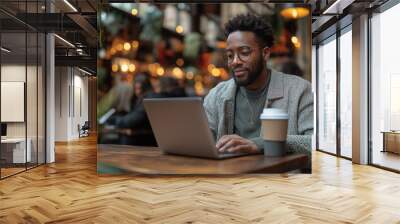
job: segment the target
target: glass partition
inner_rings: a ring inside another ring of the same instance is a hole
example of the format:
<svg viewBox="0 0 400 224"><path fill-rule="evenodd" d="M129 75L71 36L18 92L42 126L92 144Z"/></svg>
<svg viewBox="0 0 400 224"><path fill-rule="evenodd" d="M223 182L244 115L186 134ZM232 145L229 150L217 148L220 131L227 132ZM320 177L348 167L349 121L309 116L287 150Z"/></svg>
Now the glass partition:
<svg viewBox="0 0 400 224"><path fill-rule="evenodd" d="M46 91L45 76L46 55L45 48L46 41L44 33L38 33L38 53L37 76L37 132L37 159L38 165L45 163L46 154L45 147L45 101L46 97L45 95Z"/></svg>
<svg viewBox="0 0 400 224"><path fill-rule="evenodd" d="M343 33L340 37L340 155L349 158L353 157L352 156L352 36L351 25L345 29Z"/></svg>
<svg viewBox="0 0 400 224"><path fill-rule="evenodd" d="M38 114L37 111L37 90L38 92L37 83L38 68L37 66L38 58L37 53L38 55L37 46L38 36L36 32L27 32L27 50L28 54L27 69L27 96L26 100L27 106L26 108L27 112L27 141L29 145L31 153L30 156L30 160L27 164L28 168L32 167L37 165L37 150L38 146L37 135L38 130L37 129L38 125L37 124L38 120L37 119Z"/></svg>
<svg viewBox="0 0 400 224"><path fill-rule="evenodd" d="M27 83L27 68L26 64L27 58L27 50L26 45L27 37L25 31L21 32L2 32L1 37L2 54L1 59L1 121L6 133L2 133L1 147L2 165L2 178L22 171L26 169L26 162L31 162L31 141L27 141L26 97Z"/></svg>
<svg viewBox="0 0 400 224"><path fill-rule="evenodd" d="M400 92L400 65L398 61L398 53L400 50L398 43L398 37L400 33L399 29L395 29L400 18L400 4L399 4L379 14L374 15L371 19L372 42L371 55L372 64L371 81L371 116L372 164L400 171L400 102L399 98Z"/></svg>
<svg viewBox="0 0 400 224"><path fill-rule="evenodd" d="M23 17L29 13L37 13L43 8L38 5L43 5L44 1L36 1L32 2L22 1L1 1L0 7L6 11L0 11L0 44L1 50L0 65L0 83L1 95L0 102L1 120L0 169L0 178L4 178L11 175L21 172L45 162L45 70L44 68L46 55L45 52L45 35L39 31L18 19ZM14 10L13 13L4 13L8 10Z"/></svg>
<svg viewBox="0 0 400 224"><path fill-rule="evenodd" d="M318 90L319 88L318 97L318 145L318 149L327 152L336 154L336 94L337 96L336 89L336 36L333 36L319 46L318 51Z"/></svg>

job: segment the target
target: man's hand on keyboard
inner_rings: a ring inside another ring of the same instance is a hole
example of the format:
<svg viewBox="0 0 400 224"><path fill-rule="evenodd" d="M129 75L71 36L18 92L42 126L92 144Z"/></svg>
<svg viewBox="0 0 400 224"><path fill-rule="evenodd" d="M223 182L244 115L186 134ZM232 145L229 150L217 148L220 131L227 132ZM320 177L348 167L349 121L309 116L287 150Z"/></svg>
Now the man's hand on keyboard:
<svg viewBox="0 0 400 224"><path fill-rule="evenodd" d="M249 154L255 153L259 153L259 151L255 143L250 140L244 138L237 135L223 135L218 141L216 145L217 148L220 153L251 153Z"/></svg>

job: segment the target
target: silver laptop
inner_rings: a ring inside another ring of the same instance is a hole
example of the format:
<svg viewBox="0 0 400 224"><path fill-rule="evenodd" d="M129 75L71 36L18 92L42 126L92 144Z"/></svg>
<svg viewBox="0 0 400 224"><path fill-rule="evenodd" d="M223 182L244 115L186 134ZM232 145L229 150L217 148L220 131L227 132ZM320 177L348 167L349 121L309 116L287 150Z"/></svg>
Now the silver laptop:
<svg viewBox="0 0 400 224"><path fill-rule="evenodd" d="M185 97L183 98L160 98L144 99L144 106L150 122L153 131L159 147L163 152L173 154L219 159L239 156L247 154L241 153L219 153L215 145L216 144L208 125L208 121L202 104L202 99L198 97Z"/></svg>

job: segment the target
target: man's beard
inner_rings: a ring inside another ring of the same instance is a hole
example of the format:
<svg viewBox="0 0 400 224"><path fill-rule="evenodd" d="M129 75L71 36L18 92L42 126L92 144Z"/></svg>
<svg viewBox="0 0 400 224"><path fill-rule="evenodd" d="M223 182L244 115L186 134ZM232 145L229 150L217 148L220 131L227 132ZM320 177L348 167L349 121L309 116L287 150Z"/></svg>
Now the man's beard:
<svg viewBox="0 0 400 224"><path fill-rule="evenodd" d="M257 79L261 74L264 67L263 60L263 59L264 58L260 57L256 64L254 69L250 71L248 69L248 75L246 79L244 80L238 80L236 76L234 75L234 71L231 71L231 75L233 76L235 83L239 86L243 86L245 87L255 82Z"/></svg>

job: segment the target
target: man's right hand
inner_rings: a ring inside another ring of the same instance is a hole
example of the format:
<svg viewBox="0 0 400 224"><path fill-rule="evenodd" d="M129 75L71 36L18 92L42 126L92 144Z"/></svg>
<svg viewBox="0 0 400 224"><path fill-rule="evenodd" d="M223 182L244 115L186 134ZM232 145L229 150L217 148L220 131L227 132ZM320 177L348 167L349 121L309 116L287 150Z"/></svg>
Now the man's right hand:
<svg viewBox="0 0 400 224"><path fill-rule="evenodd" d="M228 152L231 153L240 153L238 152L245 153L253 154L261 152L258 149L257 145L253 142L252 141L237 135L223 135L218 141L216 145L217 148L220 153Z"/></svg>

